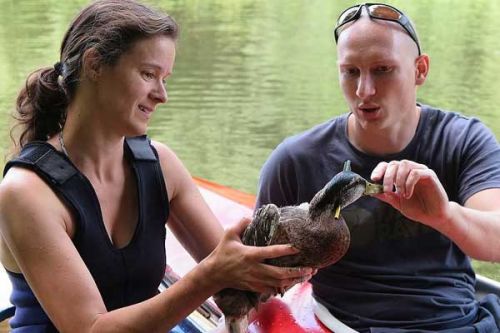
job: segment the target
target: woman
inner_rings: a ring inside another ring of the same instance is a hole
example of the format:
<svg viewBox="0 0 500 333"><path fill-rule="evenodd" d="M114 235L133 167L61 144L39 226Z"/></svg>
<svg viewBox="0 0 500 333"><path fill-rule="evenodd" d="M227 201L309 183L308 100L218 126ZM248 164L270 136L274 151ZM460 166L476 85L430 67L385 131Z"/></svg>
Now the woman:
<svg viewBox="0 0 500 333"><path fill-rule="evenodd" d="M165 80L172 73L178 27L170 17L131 0L97 1L83 10L72 23L63 40L60 60L54 67L41 69L30 75L17 100L18 119L22 130L16 145L22 149L17 157L8 163L0 189L1 260L13 284L12 302L16 307L16 314L10 323L14 331L44 332L48 331L79 332L166 332L217 291L228 287L269 292L310 277L312 269L292 269L273 267L260 263L266 258L294 254L296 250L287 245L259 248L243 246L238 236L249 221L243 221L225 233L205 203L184 166L169 148L157 142L150 142L144 135L150 118L158 105L167 101ZM170 227L199 264L168 290L158 295L157 288L165 270L165 225L167 218Z"/></svg>

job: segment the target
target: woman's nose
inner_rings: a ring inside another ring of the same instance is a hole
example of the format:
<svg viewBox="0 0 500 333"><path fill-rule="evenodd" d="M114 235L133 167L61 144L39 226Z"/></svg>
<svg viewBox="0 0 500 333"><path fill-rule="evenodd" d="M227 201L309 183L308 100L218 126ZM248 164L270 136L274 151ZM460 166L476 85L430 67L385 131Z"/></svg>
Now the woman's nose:
<svg viewBox="0 0 500 333"><path fill-rule="evenodd" d="M160 81L157 86L151 94L154 100L158 103L166 103L168 100L168 96L166 88L166 86Z"/></svg>

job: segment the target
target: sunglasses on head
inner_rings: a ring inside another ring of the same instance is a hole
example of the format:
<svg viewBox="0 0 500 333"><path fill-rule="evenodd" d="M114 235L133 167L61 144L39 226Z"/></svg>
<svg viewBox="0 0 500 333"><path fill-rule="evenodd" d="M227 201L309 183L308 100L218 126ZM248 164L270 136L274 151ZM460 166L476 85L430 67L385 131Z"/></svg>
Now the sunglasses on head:
<svg viewBox="0 0 500 333"><path fill-rule="evenodd" d="M380 3L366 3L364 4L356 5L348 8L341 13L337 21L334 31L335 42L337 43L340 34L344 29L346 24L354 21L360 18L362 13L362 8L365 7L370 18L395 22L401 25L416 44L418 48L418 53L420 56L421 52L416 32L407 16L403 12L392 6Z"/></svg>

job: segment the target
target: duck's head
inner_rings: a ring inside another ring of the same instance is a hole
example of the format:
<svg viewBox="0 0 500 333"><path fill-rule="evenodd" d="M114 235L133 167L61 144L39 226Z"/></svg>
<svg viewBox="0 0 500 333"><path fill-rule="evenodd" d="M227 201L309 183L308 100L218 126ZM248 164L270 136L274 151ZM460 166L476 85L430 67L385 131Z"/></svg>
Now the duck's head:
<svg viewBox="0 0 500 333"><path fill-rule="evenodd" d="M357 200L362 196L375 194L383 192L383 185L371 183L359 175L351 171L350 162L348 159L344 164L344 169L330 180L321 191L319 191L311 201L310 208L311 215L321 214L327 211L332 212L337 220L340 215L340 210Z"/></svg>

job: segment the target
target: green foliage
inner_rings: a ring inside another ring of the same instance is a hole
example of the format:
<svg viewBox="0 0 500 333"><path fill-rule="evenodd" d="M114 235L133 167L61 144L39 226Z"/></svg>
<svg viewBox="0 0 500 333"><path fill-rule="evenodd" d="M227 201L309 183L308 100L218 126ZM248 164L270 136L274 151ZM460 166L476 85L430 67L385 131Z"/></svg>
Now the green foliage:
<svg viewBox="0 0 500 333"><path fill-rule="evenodd" d="M498 263L493 263L477 261L473 261L472 263L474 268L476 272L489 278L500 282L500 264Z"/></svg>

